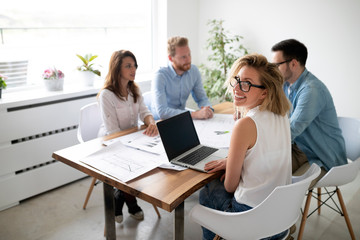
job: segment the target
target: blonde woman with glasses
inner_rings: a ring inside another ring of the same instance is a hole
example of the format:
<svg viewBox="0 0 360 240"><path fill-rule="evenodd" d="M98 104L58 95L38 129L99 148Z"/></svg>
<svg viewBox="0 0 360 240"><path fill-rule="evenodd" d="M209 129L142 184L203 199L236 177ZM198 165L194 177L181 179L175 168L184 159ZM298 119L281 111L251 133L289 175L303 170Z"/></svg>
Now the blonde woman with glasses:
<svg viewBox="0 0 360 240"><path fill-rule="evenodd" d="M208 163L204 169L210 172L225 171L222 177L207 184L200 192L200 204L215 209L230 212L239 212L248 210L258 205L277 187L291 183L291 147L290 128L288 114L291 106L282 89L284 80L276 65L268 62L263 55L254 54L242 57L233 64L229 78L227 82L228 90L232 92L234 105L241 110L241 118L235 122L232 134L231 141L227 158ZM203 239L213 239L215 234L203 227ZM288 230L273 236L269 236L269 239L286 236Z"/></svg>

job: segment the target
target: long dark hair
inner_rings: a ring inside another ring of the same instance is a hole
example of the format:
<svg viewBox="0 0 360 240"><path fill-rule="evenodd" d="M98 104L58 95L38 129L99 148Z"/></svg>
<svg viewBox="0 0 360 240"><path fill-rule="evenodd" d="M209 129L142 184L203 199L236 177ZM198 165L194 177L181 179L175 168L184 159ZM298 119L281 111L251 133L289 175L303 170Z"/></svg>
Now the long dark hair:
<svg viewBox="0 0 360 240"><path fill-rule="evenodd" d="M130 57L134 60L136 69L138 67L137 62L135 55L131 52L127 50L120 50L115 52L114 52L111 57L109 64L109 71L105 79L105 81L104 85L102 89L107 89L111 91L122 100L125 100L125 95L124 97L121 93L122 87L120 83L121 75L121 66L124 58L126 57ZM129 80L128 87L134 98L134 102L136 103L139 96L139 87L135 83L134 81L130 81Z"/></svg>

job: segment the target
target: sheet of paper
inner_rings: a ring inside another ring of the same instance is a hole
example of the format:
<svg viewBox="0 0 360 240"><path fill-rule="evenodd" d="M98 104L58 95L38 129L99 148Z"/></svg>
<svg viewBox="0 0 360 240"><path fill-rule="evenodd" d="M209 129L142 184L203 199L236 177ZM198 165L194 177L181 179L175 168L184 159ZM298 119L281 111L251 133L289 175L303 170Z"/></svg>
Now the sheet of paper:
<svg viewBox="0 0 360 240"><path fill-rule="evenodd" d="M165 153L165 150L161 141L161 139L159 135L158 135L154 137L150 137L142 133L146 130L136 132L123 136L105 141L103 141L103 144L107 146L119 141L121 141L124 145L135 148L141 150L156 154L161 154Z"/></svg>
<svg viewBox="0 0 360 240"><path fill-rule="evenodd" d="M213 118L205 120L193 120L201 144L210 146L218 148L228 148L230 144L230 140L234 123L233 115L229 114L214 114Z"/></svg>
<svg viewBox="0 0 360 240"><path fill-rule="evenodd" d="M114 143L81 160L80 161L97 169L124 182L127 182L155 168L164 163L168 162L167 158L165 154L154 154L128 147L121 143L121 140Z"/></svg>
<svg viewBox="0 0 360 240"><path fill-rule="evenodd" d="M121 140L124 145L131 147L136 148L140 150L145 151L156 154L164 154L165 152L160 136L161 135L158 135L154 137L150 137L144 134L143 135L143 131L142 131L131 134L130 138L124 139Z"/></svg>

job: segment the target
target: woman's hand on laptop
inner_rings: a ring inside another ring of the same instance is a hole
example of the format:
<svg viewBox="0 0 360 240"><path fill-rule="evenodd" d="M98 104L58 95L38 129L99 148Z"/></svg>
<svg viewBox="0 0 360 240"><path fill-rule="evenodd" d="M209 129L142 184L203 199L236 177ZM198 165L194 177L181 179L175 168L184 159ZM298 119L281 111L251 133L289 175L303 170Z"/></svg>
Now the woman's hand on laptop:
<svg viewBox="0 0 360 240"><path fill-rule="evenodd" d="M226 170L226 164L227 158L222 158L224 159L214 160L216 161L211 161L206 164L205 163L204 170L207 171L209 173L218 172L216 171ZM225 178L225 173L220 177L220 181L223 181Z"/></svg>
<svg viewBox="0 0 360 240"><path fill-rule="evenodd" d="M216 172L218 171L225 170L226 168L226 162L227 158L222 158L224 159L214 160L216 161L211 161L205 164L204 169L206 171L210 173Z"/></svg>

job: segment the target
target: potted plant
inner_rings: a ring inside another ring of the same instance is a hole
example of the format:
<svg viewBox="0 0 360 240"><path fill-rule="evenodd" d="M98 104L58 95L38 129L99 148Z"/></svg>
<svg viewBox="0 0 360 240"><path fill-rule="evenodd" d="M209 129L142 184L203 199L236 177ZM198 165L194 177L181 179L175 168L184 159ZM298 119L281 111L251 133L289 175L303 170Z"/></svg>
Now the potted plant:
<svg viewBox="0 0 360 240"><path fill-rule="evenodd" d="M248 54L248 50L239 42L244 38L242 36L236 35L231 36L223 27L223 20L209 20L208 25L211 27L209 31L210 38L207 41L206 49L213 51L207 58L210 64L210 67L202 63L199 67L204 79L204 88L208 97L212 100L221 102L225 100L228 101L232 101L231 96L226 92L228 87L224 86L229 71L233 63L241 56Z"/></svg>
<svg viewBox="0 0 360 240"><path fill-rule="evenodd" d="M65 75L64 74L61 70L59 70L54 67L52 68L50 68L46 69L42 75L42 77L43 77L46 89L50 91L59 91L63 90L64 78Z"/></svg>
<svg viewBox="0 0 360 240"><path fill-rule="evenodd" d="M78 70L82 73L83 80L86 86L93 86L94 81L96 76L101 76L101 72L97 69L96 69L94 64L93 61L99 56L97 55L87 54L83 56L76 54L77 57L82 61L82 65L78 66L77 69Z"/></svg>
<svg viewBox="0 0 360 240"><path fill-rule="evenodd" d="M1 100L2 93L2 89L4 89L8 86L7 85L5 81L7 78L7 76L0 74L0 98Z"/></svg>

